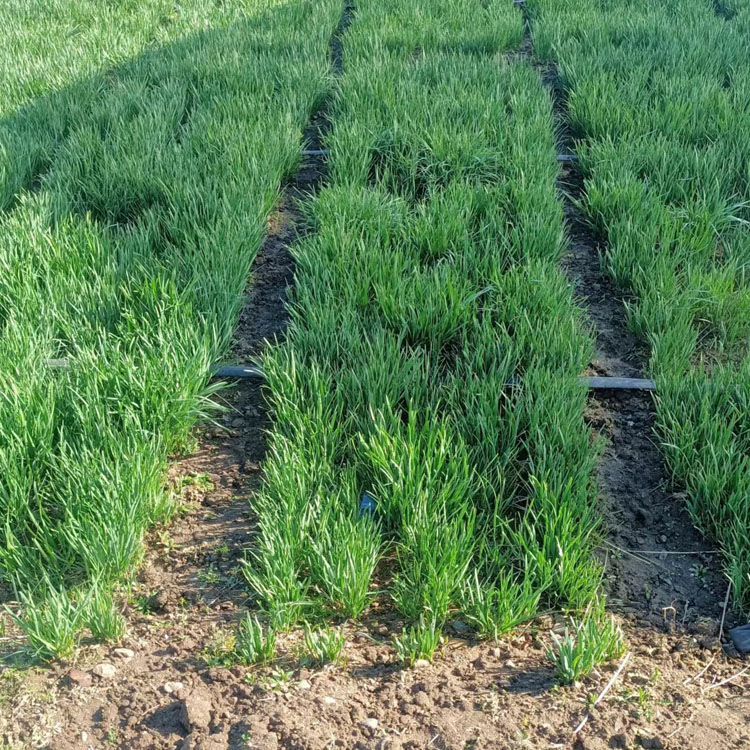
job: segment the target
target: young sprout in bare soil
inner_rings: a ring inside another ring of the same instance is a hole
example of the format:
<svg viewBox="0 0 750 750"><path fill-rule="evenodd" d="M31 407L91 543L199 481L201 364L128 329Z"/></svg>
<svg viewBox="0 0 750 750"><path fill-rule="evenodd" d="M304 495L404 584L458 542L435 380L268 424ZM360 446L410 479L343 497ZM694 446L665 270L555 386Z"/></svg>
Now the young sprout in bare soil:
<svg viewBox="0 0 750 750"><path fill-rule="evenodd" d="M247 613L240 623L235 636L234 653L237 660L240 664L247 666L271 662L275 658L276 648L276 634L272 627L263 627L257 618Z"/></svg>
<svg viewBox="0 0 750 750"><path fill-rule="evenodd" d="M423 617L418 624L408 628L404 628L400 636L395 636L393 640L393 646L400 661L409 666L414 666L417 661L422 660L432 662L436 651L443 641L442 630L441 626L433 619Z"/></svg>
<svg viewBox="0 0 750 750"><path fill-rule="evenodd" d="M607 614L601 604L597 603L588 607L580 619L570 618L570 623L562 637L552 632L552 644L547 651L547 657L555 666L558 679L564 684L570 684L590 674L596 665L621 656L625 647L622 631L612 616Z"/></svg>
<svg viewBox="0 0 750 750"><path fill-rule="evenodd" d="M337 664L341 661L345 638L341 630L328 626L314 630L306 623L304 630L304 647L302 659L307 665L318 667L328 664Z"/></svg>

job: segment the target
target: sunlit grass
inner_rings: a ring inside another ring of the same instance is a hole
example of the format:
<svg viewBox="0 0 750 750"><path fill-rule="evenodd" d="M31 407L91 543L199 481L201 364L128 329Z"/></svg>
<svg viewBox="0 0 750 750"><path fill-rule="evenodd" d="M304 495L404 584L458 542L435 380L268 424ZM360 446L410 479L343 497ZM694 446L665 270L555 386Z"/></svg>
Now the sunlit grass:
<svg viewBox="0 0 750 750"><path fill-rule="evenodd" d="M26 605L26 621L46 650L46 624L70 587L96 580L103 588L140 561L144 529L173 506L163 499L167 456L181 448L193 423L209 408L208 370L230 341L254 257L282 182L299 162L303 128L331 86L328 42L342 12L338 2L254 0L221 3L193 0L177 5L159 0L117 3L83 0L26 3L2 0L0 45L0 421L0 581L25 593L24 602L51 597L33 622ZM106 636L117 624L98 617L92 625ZM70 632L64 632L59 649L69 652Z"/></svg>
<svg viewBox="0 0 750 750"><path fill-rule="evenodd" d="M590 361L592 342L557 264L567 244L555 185L557 170L552 105L534 68L507 58L521 42L521 16L509 1L358 2L354 22L343 39L344 70L333 110L328 183L306 208L314 231L293 248L298 269L286 343L267 353L264 363L274 422L263 489L252 501L261 532L246 569L249 584L268 617L285 628L328 610L360 617L374 594L391 601L407 625L395 644L401 660L433 659L448 615L461 610L482 637L498 637L550 606L585 607L598 589L600 574L591 554L599 533L592 474L598 450L584 422L585 393L575 379ZM359 510L364 496L374 499L375 509Z"/></svg>
<svg viewBox="0 0 750 750"><path fill-rule="evenodd" d="M556 63L567 97L572 130L579 140L578 152L585 180L584 210L595 230L607 241L603 264L618 285L636 294L628 309L630 325L651 345L650 369L659 382L658 425L666 457L676 482L688 488L688 506L700 529L717 538L724 550L737 605L750 609L750 409L750 363L747 344L750 333L750 94L747 41L750 30L750 5L745 1L715 4L701 0L672 0L662 3L529 0L536 54Z"/></svg>

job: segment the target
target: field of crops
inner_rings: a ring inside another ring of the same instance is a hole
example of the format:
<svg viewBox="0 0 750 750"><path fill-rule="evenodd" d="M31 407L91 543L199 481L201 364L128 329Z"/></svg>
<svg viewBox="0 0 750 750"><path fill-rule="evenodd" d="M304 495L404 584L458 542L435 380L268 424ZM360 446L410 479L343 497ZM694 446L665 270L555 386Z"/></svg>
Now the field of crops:
<svg viewBox="0 0 750 750"><path fill-rule="evenodd" d="M169 459L194 445L193 429L216 405L210 366L227 354L256 256L284 186L300 164L304 130L325 101L326 179L301 207L307 231L290 249L297 267L285 339L260 357L271 426L260 489L249 499L255 526L241 571L255 614L237 632L247 662L273 659L273 635L304 624L312 649L318 642L310 626L363 618L374 608L391 608L400 624L393 651L405 663L434 659L449 621L457 617L480 639L499 639L546 611L570 614L575 627L549 651L562 681L571 681L624 649L619 631L607 613L599 548L607 535L596 474L603 443L586 418L588 393L579 380L597 354L596 332L560 263L571 246L559 181L559 130L572 133L584 188L576 209L602 248L602 267L627 298L627 321L648 352L648 374L656 380L657 436L675 486L683 489L695 524L720 546L738 612L750 609L750 112L750 3L701 0L528 0L522 13L510 0L363 0L346 11L334 0L205 0L108 3L101 0L0 1L6 22L0 40L0 585L20 607L16 619L40 657L70 656L81 631L110 641L122 634L121 593L143 559L146 530L171 518L177 504L165 484ZM334 66L329 45L344 14L351 17ZM548 82L551 70L566 110L562 123Z"/></svg>
<svg viewBox="0 0 750 750"><path fill-rule="evenodd" d="M591 355L591 341L556 264L563 250L562 211L555 194L555 146L550 102L535 71L526 63L505 60L521 39L521 17L509 3L399 2L361 4L344 44L345 67L332 117L330 182L309 207L317 232L294 249L298 268L292 320L285 345L272 351L265 360L275 424L263 491L254 501L262 534L247 577L272 620L287 626L323 607L356 618L372 599L371 582L385 588L409 625L402 644L412 655L432 657L448 612L459 607L482 636L497 637L548 606L585 606L595 595L599 576L590 555L598 533L591 478L596 452L583 421L585 392L575 382ZM360 510L364 492L375 508Z"/></svg>
<svg viewBox="0 0 750 750"><path fill-rule="evenodd" d="M231 337L252 260L260 244L281 183L299 161L302 127L330 86L328 41L341 13L336 2L301 4L188 2L178 7L165 1L115 3L61 1L54 3L4 2L0 72L0 223L0 371L3 385L0 397L0 579L26 598L54 600L55 621L80 619L82 607L69 601L63 591L84 583L104 592L140 558L144 528L171 511L164 485L166 457L184 444L196 419L205 411L209 368Z"/></svg>
<svg viewBox="0 0 750 750"><path fill-rule="evenodd" d="M586 189L582 209L606 245L604 266L618 285L634 294L628 308L630 324L650 345L650 369L658 381L657 414L662 445L675 481L687 489L687 502L697 524L708 536L716 538L724 551L737 607L750 608L750 365L747 343L750 332L750 90L748 51L750 4L743 2L715 4L696 0L649 3L612 2L529 0L536 54L543 60L556 63L568 100L571 130L580 142L578 152Z"/></svg>

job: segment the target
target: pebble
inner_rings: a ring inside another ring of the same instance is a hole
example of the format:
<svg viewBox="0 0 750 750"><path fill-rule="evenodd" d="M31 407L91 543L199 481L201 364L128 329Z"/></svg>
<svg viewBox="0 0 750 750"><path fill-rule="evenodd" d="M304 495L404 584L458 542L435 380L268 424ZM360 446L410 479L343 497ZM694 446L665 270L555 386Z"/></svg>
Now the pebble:
<svg viewBox="0 0 750 750"><path fill-rule="evenodd" d="M414 663L414 668L426 668L431 666L430 662L428 660L424 659L417 659Z"/></svg>
<svg viewBox="0 0 750 750"><path fill-rule="evenodd" d="M452 623L452 627L455 632L460 633L465 633L470 630L470 626L466 623L460 620L454 620Z"/></svg>
<svg viewBox="0 0 750 750"><path fill-rule="evenodd" d="M700 618L691 628L692 632L698 635L707 636L716 636L718 633L719 625L715 620L708 618Z"/></svg>
<svg viewBox="0 0 750 750"><path fill-rule="evenodd" d="M378 727L379 723L377 719L373 717L369 717L362 722L363 726L367 727L369 729L375 731Z"/></svg>
<svg viewBox="0 0 750 750"><path fill-rule="evenodd" d="M113 664L106 663L100 663L94 667L92 671L94 675L107 679L115 677L117 671Z"/></svg>
<svg viewBox="0 0 750 750"><path fill-rule="evenodd" d="M168 694L171 694L183 689L185 685L179 681L172 681L166 682L163 686L163 691Z"/></svg>
<svg viewBox="0 0 750 750"><path fill-rule="evenodd" d="M131 659L135 656L135 652L128 648L115 648L113 651L113 655L119 658L125 659L127 660Z"/></svg>
<svg viewBox="0 0 750 750"><path fill-rule="evenodd" d="M83 687L90 687L93 681L91 675L87 672L77 669L71 669L68 674L68 678L71 683Z"/></svg>
<svg viewBox="0 0 750 750"><path fill-rule="evenodd" d="M81 733L81 741L85 743L88 739L88 733L84 731L82 732Z"/></svg>
<svg viewBox="0 0 750 750"><path fill-rule="evenodd" d="M326 696L323 698L323 702L328 705L333 705L336 703L336 699L330 696Z"/></svg>
<svg viewBox="0 0 750 750"><path fill-rule="evenodd" d="M698 642L701 647L707 650L713 651L717 651L721 650L722 646L722 642L718 637L712 636L703 636L698 639Z"/></svg>
<svg viewBox="0 0 750 750"><path fill-rule="evenodd" d="M640 740L641 745L644 749L653 750L662 750L664 745L660 738L655 736L649 738L641 737Z"/></svg>
<svg viewBox="0 0 750 750"><path fill-rule="evenodd" d="M297 684L297 688L303 690L307 690L311 689L312 685L310 681L303 679L304 680L300 680Z"/></svg>

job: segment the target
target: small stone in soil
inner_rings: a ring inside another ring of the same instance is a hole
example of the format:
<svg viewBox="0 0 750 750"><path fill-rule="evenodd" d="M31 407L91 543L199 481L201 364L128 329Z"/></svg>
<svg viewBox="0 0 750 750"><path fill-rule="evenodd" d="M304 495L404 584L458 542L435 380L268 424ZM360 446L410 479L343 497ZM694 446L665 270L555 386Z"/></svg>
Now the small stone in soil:
<svg viewBox="0 0 750 750"><path fill-rule="evenodd" d="M183 689L185 685L179 681L171 681L163 684L163 691L168 694L171 694Z"/></svg>
<svg viewBox="0 0 750 750"><path fill-rule="evenodd" d="M323 702L328 705L333 705L336 703L336 699L330 696L326 696L323 698Z"/></svg>
<svg viewBox="0 0 750 750"><path fill-rule="evenodd" d="M425 709L428 709L432 707L432 702L429 696L424 692L418 692L414 698L414 703L419 706Z"/></svg>
<svg viewBox="0 0 750 750"><path fill-rule="evenodd" d="M369 717L362 722L363 726L373 731L375 731L378 727L379 723L377 719L373 717Z"/></svg>
<svg viewBox="0 0 750 750"><path fill-rule="evenodd" d="M414 668L425 668L430 667L430 663L428 660L424 659L417 659L414 663Z"/></svg>
<svg viewBox="0 0 750 750"><path fill-rule="evenodd" d="M169 599L168 594L162 590L151 596L150 603L154 611L162 611L166 609L169 603Z"/></svg>
<svg viewBox="0 0 750 750"><path fill-rule="evenodd" d="M71 669L67 676L70 683L82 687L90 687L93 682L92 676L87 672L77 669Z"/></svg>
<svg viewBox="0 0 750 750"><path fill-rule="evenodd" d="M95 666L92 670L93 674L101 678L108 679L113 678L116 674L117 670L112 664L106 663L102 663Z"/></svg>
<svg viewBox="0 0 750 750"><path fill-rule="evenodd" d="M641 745L644 749L655 750L661 750L664 746L660 738L655 736L649 738L641 737L640 740Z"/></svg>
<svg viewBox="0 0 750 750"><path fill-rule="evenodd" d="M135 654L133 650L126 648L115 648L113 651L113 655L119 658L128 660L133 658Z"/></svg>
<svg viewBox="0 0 750 750"><path fill-rule="evenodd" d="M692 632L698 635L710 636L714 636L718 634L719 624L714 620L710 618L702 618L695 622L691 628Z"/></svg>
<svg viewBox="0 0 750 750"><path fill-rule="evenodd" d="M299 689L304 690L308 690L312 687L311 683L307 680L302 680L297 683L298 690Z"/></svg>

